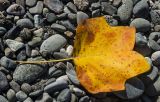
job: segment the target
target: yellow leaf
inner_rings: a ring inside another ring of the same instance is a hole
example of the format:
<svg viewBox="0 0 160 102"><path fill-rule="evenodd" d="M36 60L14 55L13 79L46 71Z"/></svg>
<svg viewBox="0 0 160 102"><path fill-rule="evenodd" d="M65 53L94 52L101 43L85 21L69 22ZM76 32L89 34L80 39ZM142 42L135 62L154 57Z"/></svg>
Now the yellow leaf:
<svg viewBox="0 0 160 102"><path fill-rule="evenodd" d="M75 61L77 75L80 82L88 91L92 93L107 92L115 91L124 90L124 85L126 80L132 77L136 76L145 72L149 70L151 68L150 67L147 61L143 56L138 53L134 51L132 51L134 46L135 40L135 28L131 27L122 27L124 26L116 27L110 27L106 22L105 18L103 17L97 17L99 18L95 18L89 19L78 25L77 30L76 37L74 45L74 52L73 56L77 58L72 59Z"/></svg>

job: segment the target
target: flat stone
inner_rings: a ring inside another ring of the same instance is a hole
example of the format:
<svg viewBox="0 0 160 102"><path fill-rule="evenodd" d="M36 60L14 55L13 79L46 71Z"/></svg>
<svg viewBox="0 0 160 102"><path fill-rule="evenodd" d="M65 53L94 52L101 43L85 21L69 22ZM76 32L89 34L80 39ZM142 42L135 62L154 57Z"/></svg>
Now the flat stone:
<svg viewBox="0 0 160 102"><path fill-rule="evenodd" d="M77 24L83 23L84 20L89 18L89 16L85 13L80 11L78 12L77 13Z"/></svg>
<svg viewBox="0 0 160 102"><path fill-rule="evenodd" d="M32 14L41 14L43 10L43 2L42 1L38 1L36 5L36 6L33 7L29 9L29 12Z"/></svg>
<svg viewBox="0 0 160 102"><path fill-rule="evenodd" d="M32 90L31 86L27 83L23 83L21 86L21 90L27 94L29 94Z"/></svg>
<svg viewBox="0 0 160 102"><path fill-rule="evenodd" d="M46 16L47 21L50 23L55 22L57 18L57 16L53 13L47 13Z"/></svg>
<svg viewBox="0 0 160 102"><path fill-rule="evenodd" d="M67 5L68 8L71 12L76 13L77 13L77 9L75 5L71 2L68 2Z"/></svg>
<svg viewBox="0 0 160 102"><path fill-rule="evenodd" d="M27 6L31 7L35 5L36 5L37 0L26 0L26 2L25 2Z"/></svg>
<svg viewBox="0 0 160 102"><path fill-rule="evenodd" d="M114 14L117 12L117 8L113 6L106 2L102 2L101 5L102 12L105 14L113 15Z"/></svg>
<svg viewBox="0 0 160 102"><path fill-rule="evenodd" d="M7 69L15 69L17 65L17 63L16 63L12 60L8 58L5 56L3 57L2 57L0 61L1 65Z"/></svg>
<svg viewBox="0 0 160 102"><path fill-rule="evenodd" d="M51 29L52 28L57 31L59 32L63 32L62 33L66 31L66 28L62 25L54 23L51 25Z"/></svg>
<svg viewBox="0 0 160 102"><path fill-rule="evenodd" d="M70 102L71 98L71 93L69 89L65 89L61 91L57 98L57 101L60 102Z"/></svg>
<svg viewBox="0 0 160 102"><path fill-rule="evenodd" d="M24 91L20 91L16 93L16 97L18 101L24 101L27 97L26 93L22 92Z"/></svg>
<svg viewBox="0 0 160 102"><path fill-rule="evenodd" d="M21 19L16 22L17 25L23 28L33 28L34 26L31 20L26 18L22 19Z"/></svg>
<svg viewBox="0 0 160 102"><path fill-rule="evenodd" d="M25 10L23 6L17 4L13 4L9 6L6 11L7 13L13 15L20 16L25 14Z"/></svg>
<svg viewBox="0 0 160 102"><path fill-rule="evenodd" d="M13 40L9 39L8 40L7 38L6 43L11 50L16 52L17 51L22 48L24 47L24 43Z"/></svg>
<svg viewBox="0 0 160 102"><path fill-rule="evenodd" d="M160 46L157 42L153 40L149 40L149 41L148 45L155 51L159 51L160 50Z"/></svg>

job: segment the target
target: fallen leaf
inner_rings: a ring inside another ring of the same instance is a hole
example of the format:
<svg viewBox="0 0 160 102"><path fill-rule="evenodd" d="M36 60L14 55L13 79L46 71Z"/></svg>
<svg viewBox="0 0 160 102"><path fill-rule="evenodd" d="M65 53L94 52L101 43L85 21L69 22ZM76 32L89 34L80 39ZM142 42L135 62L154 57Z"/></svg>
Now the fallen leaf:
<svg viewBox="0 0 160 102"><path fill-rule="evenodd" d="M127 79L136 76L145 72L149 70L150 68L149 64L145 58L141 55L138 53L134 51L132 51L135 43L135 28L131 27L122 26L114 27L109 26L106 22L105 18L103 17L96 17L98 18L93 18L85 20L84 22L77 26L76 32L77 30L76 37L74 44L74 51L73 55L75 58L73 59L75 63L76 67L76 72L79 80L82 86L91 93L108 92L123 90L125 89L124 85Z"/></svg>

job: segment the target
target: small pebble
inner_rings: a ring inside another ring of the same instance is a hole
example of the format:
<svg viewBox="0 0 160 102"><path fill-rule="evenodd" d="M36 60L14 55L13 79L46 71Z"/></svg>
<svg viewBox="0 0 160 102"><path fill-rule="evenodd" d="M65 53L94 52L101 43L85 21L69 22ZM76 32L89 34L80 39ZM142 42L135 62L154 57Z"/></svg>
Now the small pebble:
<svg viewBox="0 0 160 102"><path fill-rule="evenodd" d="M24 101L27 97L26 93L22 92L24 91L20 91L16 93L16 97L18 101Z"/></svg>
<svg viewBox="0 0 160 102"><path fill-rule="evenodd" d="M21 91L20 90L20 85L14 81L13 80L9 83L11 87L15 92Z"/></svg>
<svg viewBox="0 0 160 102"><path fill-rule="evenodd" d="M13 15L20 16L25 14L25 10L23 6L17 4L13 4L9 6L6 11L7 13Z"/></svg>
<svg viewBox="0 0 160 102"><path fill-rule="evenodd" d="M57 98L57 101L60 102L70 102L71 98L71 93L69 89L65 89L61 91Z"/></svg>
<svg viewBox="0 0 160 102"><path fill-rule="evenodd" d="M23 28L33 28L33 24L31 20L26 18L22 19L21 19L16 22L17 25Z"/></svg>
<svg viewBox="0 0 160 102"><path fill-rule="evenodd" d="M42 1L38 1L36 5L36 6L33 7L29 9L29 12L32 14L41 14L43 10L43 2Z"/></svg>
<svg viewBox="0 0 160 102"><path fill-rule="evenodd" d="M7 93L7 98L9 101L10 102L16 102L16 94L14 90L10 89L9 89Z"/></svg>

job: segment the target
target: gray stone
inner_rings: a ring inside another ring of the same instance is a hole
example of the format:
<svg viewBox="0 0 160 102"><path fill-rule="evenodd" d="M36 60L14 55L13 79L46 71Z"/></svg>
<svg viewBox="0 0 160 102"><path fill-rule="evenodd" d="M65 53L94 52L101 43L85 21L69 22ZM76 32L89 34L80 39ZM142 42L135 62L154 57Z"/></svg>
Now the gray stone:
<svg viewBox="0 0 160 102"><path fill-rule="evenodd" d="M24 91L20 91L16 93L16 97L18 101L24 101L27 97L26 93L22 92Z"/></svg>
<svg viewBox="0 0 160 102"><path fill-rule="evenodd" d="M16 22L17 25L24 28L33 28L34 26L31 20L26 18L22 19L21 19Z"/></svg>
<svg viewBox="0 0 160 102"><path fill-rule="evenodd" d="M71 94L71 101L69 102L77 102L78 101L78 97L74 94Z"/></svg>
<svg viewBox="0 0 160 102"><path fill-rule="evenodd" d="M21 60L26 60L27 56L25 50L21 50L18 54L17 56L17 60L23 61Z"/></svg>
<svg viewBox="0 0 160 102"><path fill-rule="evenodd" d="M63 10L63 6L64 6L62 2L59 0L44 0L44 4L51 10L56 13L61 13Z"/></svg>
<svg viewBox="0 0 160 102"><path fill-rule="evenodd" d="M91 9L92 11L98 9L100 9L101 6L99 2L95 2L97 3L92 3L91 5Z"/></svg>
<svg viewBox="0 0 160 102"><path fill-rule="evenodd" d="M51 25L51 29L52 28L57 31L59 32L63 32L62 33L66 31L66 28L62 25L54 23Z"/></svg>
<svg viewBox="0 0 160 102"><path fill-rule="evenodd" d="M17 4L13 4L9 6L6 11L7 13L13 15L20 16L25 14L25 10L23 6Z"/></svg>
<svg viewBox="0 0 160 102"><path fill-rule="evenodd" d="M133 10L133 14L137 17L141 17L146 18L148 16L149 12L149 6L146 0L142 0L140 1L134 6Z"/></svg>
<svg viewBox="0 0 160 102"><path fill-rule="evenodd" d="M36 5L37 0L26 0L26 5L30 7L34 6L35 5Z"/></svg>
<svg viewBox="0 0 160 102"><path fill-rule="evenodd" d="M7 98L9 102L16 102L16 94L14 90L10 89L7 91Z"/></svg>
<svg viewBox="0 0 160 102"><path fill-rule="evenodd" d="M0 95L0 102L9 102L4 96Z"/></svg>
<svg viewBox="0 0 160 102"><path fill-rule="evenodd" d="M89 16L85 13L80 11L78 12L77 13L77 24L83 23L84 20L89 18Z"/></svg>
<svg viewBox="0 0 160 102"><path fill-rule="evenodd" d="M72 89L76 96L81 97L86 95L85 91L83 91L83 90L76 87L75 87Z"/></svg>
<svg viewBox="0 0 160 102"><path fill-rule="evenodd" d="M61 59L68 58L69 57L67 53L61 52L54 52L53 55L55 59Z"/></svg>
<svg viewBox="0 0 160 102"><path fill-rule="evenodd" d="M123 4L118 8L117 14L120 18L121 22L124 23L128 21L129 21L129 20L131 16L133 7L133 3L132 0L123 0Z"/></svg>
<svg viewBox="0 0 160 102"><path fill-rule="evenodd" d="M0 36L2 36L7 32L6 28L2 27L0 27Z"/></svg>
<svg viewBox="0 0 160 102"><path fill-rule="evenodd" d="M50 68L48 72L48 75L51 77L58 77L62 75L63 75L63 71L58 69L53 66L53 67Z"/></svg>
<svg viewBox="0 0 160 102"><path fill-rule="evenodd" d="M66 81L62 80L56 80L56 81L46 86L44 89L45 92L50 93L62 90L68 87L68 83Z"/></svg>
<svg viewBox="0 0 160 102"><path fill-rule="evenodd" d="M114 92L114 94L123 99L133 99L139 97L143 94L144 90L144 86L143 82L139 79L135 77L133 78L132 78L128 80L127 81L125 85L125 90L124 91L120 91Z"/></svg>
<svg viewBox="0 0 160 102"><path fill-rule="evenodd" d="M160 32L154 32L150 33L150 34L148 38L150 39L148 40L153 40L157 41L160 37Z"/></svg>
<svg viewBox="0 0 160 102"><path fill-rule="evenodd" d="M5 56L1 58L0 62L2 66L8 69L15 69L17 65L14 61L10 59Z"/></svg>
<svg viewBox="0 0 160 102"><path fill-rule="evenodd" d="M100 16L100 9L99 9L92 11L92 17L96 17Z"/></svg>
<svg viewBox="0 0 160 102"><path fill-rule="evenodd" d="M0 11L6 10L6 9L10 4L11 3L7 0L0 0Z"/></svg>
<svg viewBox="0 0 160 102"><path fill-rule="evenodd" d="M81 97L79 101L80 102L89 102L89 99L91 99L87 96L83 96L85 97Z"/></svg>
<svg viewBox="0 0 160 102"><path fill-rule="evenodd" d="M65 89L61 91L57 98L57 101L60 102L70 102L71 100L71 93L69 89Z"/></svg>
<svg viewBox="0 0 160 102"><path fill-rule="evenodd" d="M14 41L16 40L7 39L6 42L7 46L13 51L15 51L15 52L24 47L24 44L22 42Z"/></svg>
<svg viewBox="0 0 160 102"><path fill-rule="evenodd" d="M16 92L20 91L20 85L14 81L13 80L9 83L11 88Z"/></svg>
<svg viewBox="0 0 160 102"><path fill-rule="evenodd" d="M45 71L43 67L39 65L29 64L24 64L23 66L23 64L18 66L17 67L13 74L13 79L19 83L25 83L23 82L30 83L34 81L40 76L45 72L43 71Z"/></svg>
<svg viewBox="0 0 160 102"><path fill-rule="evenodd" d="M76 13L77 13L77 9L75 5L71 2L68 2L70 3L66 3L68 4L66 5L71 12Z"/></svg>
<svg viewBox="0 0 160 102"><path fill-rule="evenodd" d="M50 23L55 22L57 18L57 16L53 13L47 13L46 16L46 20Z"/></svg>
<svg viewBox="0 0 160 102"><path fill-rule="evenodd" d="M80 83L77 77L77 75L73 66L71 63L67 62L67 66L66 73L68 77L72 82L73 83L76 85L79 85Z"/></svg>
<svg viewBox="0 0 160 102"><path fill-rule="evenodd" d="M47 93L43 93L43 96L42 96L35 100L35 102L54 102L51 100L53 100L51 96Z"/></svg>
<svg viewBox="0 0 160 102"><path fill-rule="evenodd" d="M114 14L117 12L117 8L113 6L106 2L102 2L101 5L102 12L105 14L113 15Z"/></svg>
<svg viewBox="0 0 160 102"><path fill-rule="evenodd" d="M150 47L151 48L155 51L159 51L160 50L160 46L157 42L153 40L149 40L149 43L148 44Z"/></svg>
<svg viewBox="0 0 160 102"><path fill-rule="evenodd" d="M83 11L87 9L89 5L89 1L87 0L73 0L74 4L78 7L77 8Z"/></svg>
<svg viewBox="0 0 160 102"><path fill-rule="evenodd" d="M67 42L67 40L62 36L58 34L54 34L56 35L53 35L47 39L43 42L40 48L40 51L41 53L46 52L50 53L56 51L57 51L64 46L65 46L65 45Z"/></svg>
<svg viewBox="0 0 160 102"><path fill-rule="evenodd" d="M23 83L21 86L21 90L27 94L29 94L32 90L31 86L27 83Z"/></svg>
<svg viewBox="0 0 160 102"><path fill-rule="evenodd" d="M117 7L121 4L122 0L113 0L113 6Z"/></svg>
<svg viewBox="0 0 160 102"><path fill-rule="evenodd" d="M152 10L150 11L151 21L152 21L154 25L159 25L160 23L160 11L156 10Z"/></svg>
<svg viewBox="0 0 160 102"><path fill-rule="evenodd" d="M41 14L43 10L43 2L42 1L38 1L36 5L36 6L33 7L29 9L29 12L32 14Z"/></svg>
<svg viewBox="0 0 160 102"><path fill-rule="evenodd" d="M75 31L75 26L68 20L62 20L64 21L60 21L59 23L67 28L67 29L71 31Z"/></svg>
<svg viewBox="0 0 160 102"><path fill-rule="evenodd" d="M151 59L153 63L155 66L159 66L160 64L160 51L157 51L155 52L151 55Z"/></svg>
<svg viewBox="0 0 160 102"><path fill-rule="evenodd" d="M0 91L2 91L8 89L9 87L8 81L5 74L0 71Z"/></svg>
<svg viewBox="0 0 160 102"><path fill-rule="evenodd" d="M28 95L31 97L36 97L40 96L43 92L44 91L40 89L38 90L37 90L33 92L32 92Z"/></svg>
<svg viewBox="0 0 160 102"><path fill-rule="evenodd" d="M27 99L22 102L33 102L33 101L29 96Z"/></svg>
<svg viewBox="0 0 160 102"><path fill-rule="evenodd" d="M142 18L137 18L133 20L130 24L130 26L132 26L136 27L137 32L145 32L150 31L151 25L149 21Z"/></svg>
<svg viewBox="0 0 160 102"><path fill-rule="evenodd" d="M32 40L28 42L28 45L32 47L36 47L40 45L42 42L42 38L40 37L33 37L33 39Z"/></svg>

